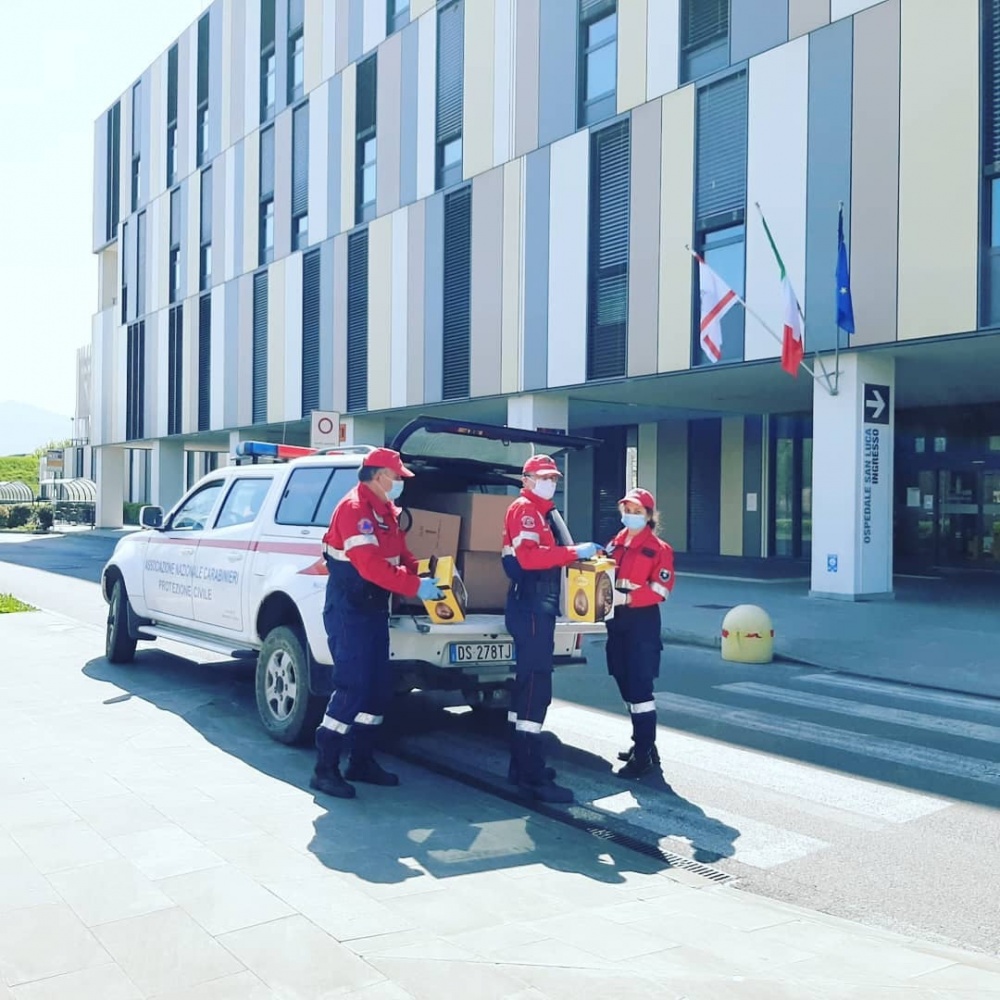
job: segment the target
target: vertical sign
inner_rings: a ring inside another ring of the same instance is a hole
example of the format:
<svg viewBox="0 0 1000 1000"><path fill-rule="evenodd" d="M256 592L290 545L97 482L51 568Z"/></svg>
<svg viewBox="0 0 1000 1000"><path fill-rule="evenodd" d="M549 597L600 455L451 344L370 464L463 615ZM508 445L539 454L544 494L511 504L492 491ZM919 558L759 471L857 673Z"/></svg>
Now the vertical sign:
<svg viewBox="0 0 1000 1000"><path fill-rule="evenodd" d="M312 410L311 417L310 446L316 449L338 448L342 441L340 419L340 413L333 411Z"/></svg>
<svg viewBox="0 0 1000 1000"><path fill-rule="evenodd" d="M891 389L888 384L863 383L862 403L861 480L860 515L861 593L891 592L893 438Z"/></svg>

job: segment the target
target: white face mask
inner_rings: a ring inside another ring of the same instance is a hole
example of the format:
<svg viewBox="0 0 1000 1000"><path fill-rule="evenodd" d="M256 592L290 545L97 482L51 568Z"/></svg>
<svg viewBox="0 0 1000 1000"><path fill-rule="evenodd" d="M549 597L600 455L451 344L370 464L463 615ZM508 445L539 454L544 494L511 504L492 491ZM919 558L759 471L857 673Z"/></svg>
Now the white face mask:
<svg viewBox="0 0 1000 1000"><path fill-rule="evenodd" d="M541 499L548 501L552 499L556 492L557 484L554 478L547 477L536 479L531 491Z"/></svg>
<svg viewBox="0 0 1000 1000"><path fill-rule="evenodd" d="M404 488L404 484L402 480L393 480L386 494L389 501L393 502L399 498L402 493Z"/></svg>

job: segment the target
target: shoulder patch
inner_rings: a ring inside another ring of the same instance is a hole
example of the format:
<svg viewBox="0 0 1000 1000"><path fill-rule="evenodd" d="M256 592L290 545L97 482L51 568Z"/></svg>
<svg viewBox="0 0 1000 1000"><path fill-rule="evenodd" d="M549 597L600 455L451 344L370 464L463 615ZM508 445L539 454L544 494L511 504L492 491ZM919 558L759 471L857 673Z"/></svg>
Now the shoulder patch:
<svg viewBox="0 0 1000 1000"><path fill-rule="evenodd" d="M357 523L358 531L363 534L374 534L374 526L371 520L367 518L363 518Z"/></svg>
<svg viewBox="0 0 1000 1000"><path fill-rule="evenodd" d="M536 523L534 517L530 515L524 515L521 519L522 526L529 529L535 527Z"/></svg>
<svg viewBox="0 0 1000 1000"><path fill-rule="evenodd" d="M672 574L670 570L664 568L659 571L659 577L661 581L665 584L669 582L672 577Z"/></svg>

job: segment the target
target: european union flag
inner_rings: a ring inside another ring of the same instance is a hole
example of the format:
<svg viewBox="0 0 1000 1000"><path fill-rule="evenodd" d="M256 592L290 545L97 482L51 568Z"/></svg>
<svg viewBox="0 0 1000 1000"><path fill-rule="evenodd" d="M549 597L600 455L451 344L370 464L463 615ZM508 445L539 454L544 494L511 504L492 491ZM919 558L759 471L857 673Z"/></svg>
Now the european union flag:
<svg viewBox="0 0 1000 1000"><path fill-rule="evenodd" d="M844 239L843 220L843 205L839 209L838 228L838 254L836 276L837 288L836 292L837 314L837 326L852 335L855 331L855 326L847 250Z"/></svg>

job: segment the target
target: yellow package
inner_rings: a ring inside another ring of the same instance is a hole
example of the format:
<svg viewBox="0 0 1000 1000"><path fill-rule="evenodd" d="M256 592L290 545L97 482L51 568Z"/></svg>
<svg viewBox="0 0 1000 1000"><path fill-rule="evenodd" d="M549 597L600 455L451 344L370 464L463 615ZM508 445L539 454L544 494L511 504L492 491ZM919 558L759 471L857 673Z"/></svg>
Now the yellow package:
<svg viewBox="0 0 1000 1000"><path fill-rule="evenodd" d="M456 567L454 558L450 556L439 557L433 556L428 559L418 560L418 574L422 577L430 577L436 579L444 595L440 599L423 601L424 607L434 624L456 624L464 622L468 599L466 588Z"/></svg>
<svg viewBox="0 0 1000 1000"><path fill-rule="evenodd" d="M595 623L604 621L612 617L614 601L614 581L615 561L606 557L573 562L565 569L567 617L574 621Z"/></svg>

